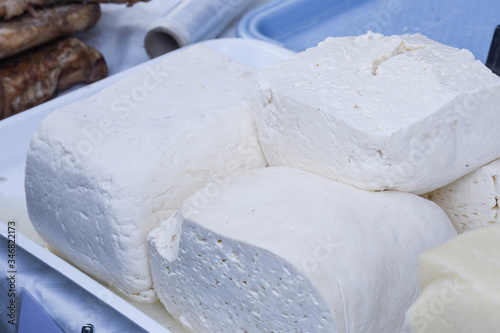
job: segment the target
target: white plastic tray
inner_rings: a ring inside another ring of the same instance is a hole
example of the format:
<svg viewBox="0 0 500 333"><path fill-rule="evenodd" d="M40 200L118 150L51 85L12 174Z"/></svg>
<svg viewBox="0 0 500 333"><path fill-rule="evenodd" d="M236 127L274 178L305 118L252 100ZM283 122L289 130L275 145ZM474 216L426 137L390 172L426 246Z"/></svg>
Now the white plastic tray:
<svg viewBox="0 0 500 333"><path fill-rule="evenodd" d="M15 220L17 233L17 244L27 252L25 256L34 262L39 261L48 267L47 269L59 272L82 290L95 296L102 303L126 317L149 332L184 332L178 323L173 321L160 304L145 305L139 304L123 299L105 286L98 283L80 271L47 250L44 243L38 236L32 227L27 214L24 190L24 169L27 151L31 137L40 122L51 112L63 106L88 97L96 93L105 87L133 73L153 65L157 62L178 52L184 52L180 49L137 66L88 86L84 87L12 117L0 121L0 234L5 236L8 232L6 222ZM245 39L228 38L207 41L203 44L230 57L234 60L257 69L262 69L279 60L289 57L293 52L262 41ZM0 277L3 281L7 265L7 251L5 247L6 241L0 237L0 257ZM40 293L38 301L43 304L44 300ZM68 297L72 297L74 291L69 290ZM116 320L120 320L120 316L116 315ZM25 282L29 280L27 276Z"/></svg>

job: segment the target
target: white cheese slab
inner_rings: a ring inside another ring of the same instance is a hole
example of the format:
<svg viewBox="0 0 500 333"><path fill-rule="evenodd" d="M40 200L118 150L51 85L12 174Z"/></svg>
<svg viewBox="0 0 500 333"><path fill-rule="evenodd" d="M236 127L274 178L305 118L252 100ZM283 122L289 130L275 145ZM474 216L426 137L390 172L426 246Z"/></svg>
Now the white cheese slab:
<svg viewBox="0 0 500 333"><path fill-rule="evenodd" d="M499 210L500 188L500 160L496 160L468 174L454 182L425 195L425 197L435 202L443 208L459 233L465 232L481 228L500 224Z"/></svg>
<svg viewBox="0 0 500 333"><path fill-rule="evenodd" d="M419 277L422 294L409 310L407 314L408 321L414 332L423 333L460 333L481 332L496 333L500 332L500 286L498 282L500 274L500 225L485 229L475 230L462 235L443 245L426 252L419 258Z"/></svg>
<svg viewBox="0 0 500 333"><path fill-rule="evenodd" d="M253 69L234 62L227 57L202 45L197 45L128 77L104 89L96 95L53 112L42 122L33 136L28 153L25 177L27 205L30 218L37 232L52 249L88 274L115 287L136 300L149 302L155 300L147 253L146 236L172 213L185 198L211 181L224 178L237 171L264 166L265 161L258 143L253 114L255 91L255 73Z"/></svg>
<svg viewBox="0 0 500 333"><path fill-rule="evenodd" d="M168 311L190 331L199 332L396 332L402 327L405 311L417 297L417 258L419 254L456 236L456 232L444 212L432 202L408 193L390 192L375 193L361 190L303 171L286 168L264 168L232 176L224 186L205 188L187 199L173 216L150 234L149 242L152 271L156 292Z"/></svg>
<svg viewBox="0 0 500 333"><path fill-rule="evenodd" d="M500 156L500 143L498 137L500 102L500 80L467 50L460 50L437 43L419 34L386 37L374 32L357 37L329 38L314 48L309 49L262 72L260 79L260 106L256 111L256 119L260 138L266 158L271 166L287 166L310 171L367 190L384 190L389 189L422 194L444 186Z"/></svg>

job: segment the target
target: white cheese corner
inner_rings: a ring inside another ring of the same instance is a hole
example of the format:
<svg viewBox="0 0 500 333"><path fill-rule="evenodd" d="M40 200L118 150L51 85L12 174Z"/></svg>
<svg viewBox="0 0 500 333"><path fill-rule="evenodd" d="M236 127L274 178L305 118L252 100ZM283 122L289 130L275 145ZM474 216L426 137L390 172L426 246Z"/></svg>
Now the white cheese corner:
<svg viewBox="0 0 500 333"><path fill-rule="evenodd" d="M303 171L285 168L266 168L245 172L231 177L231 182L202 205L197 193L188 198L174 215L149 234L149 246L153 279L158 296L169 312L192 332L399 332L403 324L405 312L417 297L417 258L419 254L454 237L456 233L445 213L434 203L411 194L395 192L367 192Z"/></svg>
<svg viewBox="0 0 500 333"><path fill-rule="evenodd" d="M461 233L489 226L500 225L499 209L500 191L500 160L496 160L468 174L454 182L425 195L425 197L433 201L443 208L459 233Z"/></svg>
<svg viewBox="0 0 500 333"><path fill-rule="evenodd" d="M498 139L500 94L500 78L495 75L467 50L461 50L438 43L418 34L386 37L375 32L357 37L329 38L315 47L298 54L293 58L275 64L261 73L259 78L260 100L256 113L257 128L265 156L271 166L286 166L310 171L367 190L384 190L389 189L422 194L448 184L500 156L500 143Z"/></svg>
<svg viewBox="0 0 500 333"><path fill-rule="evenodd" d="M217 186L233 173L266 165L259 143L253 117L255 90L255 72L204 46L198 45L173 55L106 88L96 95L56 111L44 120L32 138L27 159L25 189L30 219L40 236L57 252L86 273L140 301L151 301L155 299L149 265L146 239L149 232L170 216L184 199L207 184Z"/></svg>

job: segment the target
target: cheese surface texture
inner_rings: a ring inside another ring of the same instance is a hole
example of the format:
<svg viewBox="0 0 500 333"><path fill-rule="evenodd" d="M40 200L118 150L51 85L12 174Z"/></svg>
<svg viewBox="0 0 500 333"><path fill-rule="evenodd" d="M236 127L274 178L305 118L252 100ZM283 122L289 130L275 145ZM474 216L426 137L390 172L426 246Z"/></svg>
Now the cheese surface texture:
<svg viewBox="0 0 500 333"><path fill-rule="evenodd" d="M500 272L500 225L489 228L471 231L462 235L443 245L428 251L421 255L419 262L419 280L422 291L421 295L408 311L407 318L414 332L421 333L464 333L477 332L500 333L500 286L499 282Z"/></svg>
<svg viewBox="0 0 500 333"><path fill-rule="evenodd" d="M472 172L452 183L425 195L429 199L435 202L443 208L459 233L500 224L499 210L500 188L500 160L496 160Z"/></svg>
<svg viewBox="0 0 500 333"><path fill-rule="evenodd" d="M460 50L437 43L419 34L386 37L379 34L370 33L357 37L329 38L314 48L309 49L288 60L277 63L262 72L259 79L260 93L259 106L256 110L256 119L259 136L266 158L271 166L287 166L305 170L367 190L381 190L390 189L421 194L432 191L453 181L500 156L500 143L497 139L500 122L500 80L467 50Z"/></svg>
<svg viewBox="0 0 500 333"><path fill-rule="evenodd" d="M204 46L199 45L173 55L104 89L98 94L54 112L43 121L32 139L27 159L25 187L30 218L36 230L49 245L66 259L90 275L118 289L139 301L153 301L156 297L153 290L147 250L147 234L170 216L184 199L207 184L217 184L234 172L260 167L266 164L259 145L253 115L255 93L255 74L252 69L233 62L228 58Z"/></svg>
<svg viewBox="0 0 500 333"><path fill-rule="evenodd" d="M202 205L197 194L187 199L174 215L149 234L149 242L152 271L156 292L168 311L194 332L398 332L403 323L405 312L417 296L417 258L420 253L455 237L456 233L445 213L434 203L411 194L395 192L374 193L357 189L308 172L286 168L266 168L245 172L231 177L230 182Z"/></svg>

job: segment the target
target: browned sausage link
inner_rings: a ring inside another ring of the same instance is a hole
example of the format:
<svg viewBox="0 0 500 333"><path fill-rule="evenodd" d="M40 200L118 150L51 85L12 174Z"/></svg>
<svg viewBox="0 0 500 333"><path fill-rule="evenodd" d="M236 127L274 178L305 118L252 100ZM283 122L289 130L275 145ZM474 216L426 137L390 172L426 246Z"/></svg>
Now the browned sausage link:
<svg viewBox="0 0 500 333"><path fill-rule="evenodd" d="M150 0L0 0L0 19L9 19L16 16L20 15L27 11L36 6L41 6L54 3L55 4L63 4L71 2L84 2L107 3L116 3L120 4L125 3L129 6L142 1L146 2Z"/></svg>
<svg viewBox="0 0 500 333"><path fill-rule="evenodd" d="M51 2L55 0L0 0L0 19L9 19L24 13L34 6L39 6Z"/></svg>
<svg viewBox="0 0 500 333"><path fill-rule="evenodd" d="M2 119L44 102L51 97L77 83L91 83L107 76L108 70L106 63L102 55L95 49L86 45L78 39L72 37L54 41L16 56L0 61L0 119Z"/></svg>
<svg viewBox="0 0 500 333"><path fill-rule="evenodd" d="M44 43L59 37L91 28L96 24L100 17L100 8L98 4L70 4L68 5L55 6L37 10L37 16L26 15L7 21L0 22L0 59L8 57L33 47Z"/></svg>

